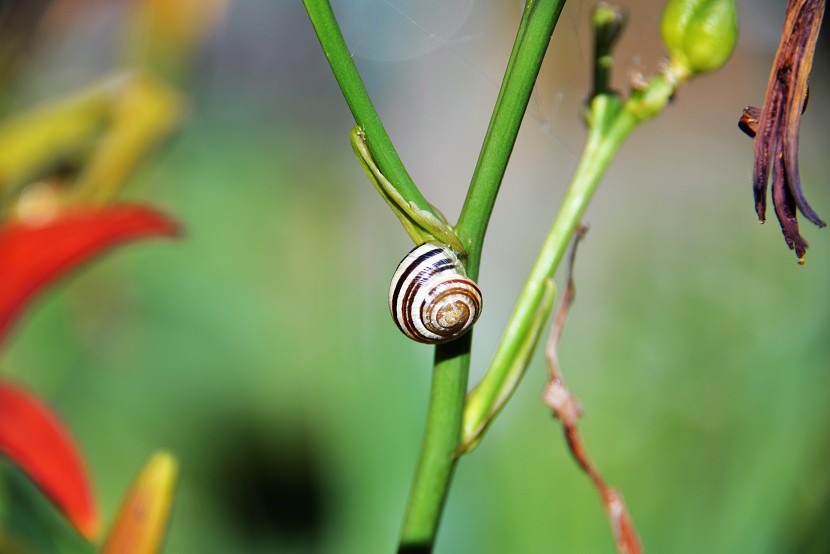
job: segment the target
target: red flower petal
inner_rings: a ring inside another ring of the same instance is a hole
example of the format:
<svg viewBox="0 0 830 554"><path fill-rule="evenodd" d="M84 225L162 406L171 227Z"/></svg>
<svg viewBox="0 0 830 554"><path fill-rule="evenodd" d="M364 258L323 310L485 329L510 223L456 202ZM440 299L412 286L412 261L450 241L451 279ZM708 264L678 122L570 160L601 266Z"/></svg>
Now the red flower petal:
<svg viewBox="0 0 830 554"><path fill-rule="evenodd" d="M97 533L99 522L83 462L69 433L54 413L31 394L7 382L0 381L0 452L19 466L29 477L57 506L84 537L91 541Z"/></svg>
<svg viewBox="0 0 830 554"><path fill-rule="evenodd" d="M110 205L98 208L87 207L64 211L46 223L32 224L17 220L10 221L0 228L0 343L2 343L11 326L29 302L40 292L58 278L99 254L126 241L155 236L174 236L178 229L176 223L164 215L150 208L138 205Z"/></svg>

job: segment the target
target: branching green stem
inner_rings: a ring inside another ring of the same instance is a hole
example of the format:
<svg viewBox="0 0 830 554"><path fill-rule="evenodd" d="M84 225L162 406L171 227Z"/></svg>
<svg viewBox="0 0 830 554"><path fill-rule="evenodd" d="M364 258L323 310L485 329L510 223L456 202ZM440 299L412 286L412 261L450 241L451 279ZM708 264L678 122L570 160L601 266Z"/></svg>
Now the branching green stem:
<svg viewBox="0 0 830 554"><path fill-rule="evenodd" d="M555 25L565 0L528 0L477 164L459 220L455 230L467 250L467 273L473 279L477 278L485 232L518 132ZM470 361L471 332L458 340L437 347L425 436L402 530L400 552L428 552L432 548L457 457Z"/></svg>
<svg viewBox="0 0 830 554"><path fill-rule="evenodd" d="M393 184L389 182L380 170L370 152L363 129L355 125L350 135L353 148L360 164L378 192L398 218L405 230L417 245L429 242L437 242L450 246L462 259L466 259L466 250L449 224L429 211L419 209L414 203L407 202Z"/></svg>
<svg viewBox="0 0 830 554"><path fill-rule="evenodd" d="M595 96L588 113L589 133L584 152L571 185L506 328L503 339L483 381L465 398L470 360L471 333L436 348L429 407L425 436L401 534L400 552L431 552L457 457L474 445L514 390L526 368L539 335L552 308L554 297L553 275L600 180L623 141L638 123L662 110L674 90L674 80L658 76L643 90L634 93L624 104L608 90L609 50L617 32L608 34ZM565 0L528 0L477 164L458 223L452 230L466 250L467 274L477 279L487 225L553 29ZM405 170L367 94L338 27L328 0L303 0L329 62L360 129L351 136L363 168L416 241L425 229L432 237L445 231L428 214L436 215Z"/></svg>
<svg viewBox="0 0 830 554"><path fill-rule="evenodd" d="M528 364L536 343L553 305L552 292L552 278L601 178L622 141L610 141L599 127L591 127L581 159L565 197L517 302L489 368L482 380L468 395L464 416L462 449L467 451L477 444L486 428L514 391ZM601 95L594 99L592 113L597 114L597 107L610 112L617 111L620 102L613 96Z"/></svg>
<svg viewBox="0 0 830 554"><path fill-rule="evenodd" d="M477 445L486 429L513 393L525 372L536 343L552 307L552 279L598 185L617 152L633 129L641 122L655 115L665 107L674 91L672 80L660 75L653 78L646 89L636 92L623 104L615 94L601 94L592 99L589 114L589 131L583 153L565 197L518 300L490 366L479 384L469 393L465 408L461 451L466 452Z"/></svg>

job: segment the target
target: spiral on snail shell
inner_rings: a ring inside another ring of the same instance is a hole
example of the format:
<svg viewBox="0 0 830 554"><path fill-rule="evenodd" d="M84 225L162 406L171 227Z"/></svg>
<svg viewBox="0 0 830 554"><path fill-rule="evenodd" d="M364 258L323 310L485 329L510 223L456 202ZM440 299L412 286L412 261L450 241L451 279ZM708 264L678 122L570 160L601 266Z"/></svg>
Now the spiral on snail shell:
<svg viewBox="0 0 830 554"><path fill-rule="evenodd" d="M399 264L393 276L389 293L389 306L394 321L404 334L418 342L436 344L451 340L467 332L479 317L482 306L481 292L476 283L466 276L464 268L457 255L447 247L438 244L424 243L411 250Z"/></svg>

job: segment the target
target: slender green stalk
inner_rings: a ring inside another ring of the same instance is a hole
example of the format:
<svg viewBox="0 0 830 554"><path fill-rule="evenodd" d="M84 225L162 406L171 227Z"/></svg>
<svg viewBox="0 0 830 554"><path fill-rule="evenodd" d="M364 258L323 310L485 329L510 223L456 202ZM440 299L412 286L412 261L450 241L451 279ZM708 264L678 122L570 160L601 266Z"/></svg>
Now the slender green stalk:
<svg viewBox="0 0 830 554"><path fill-rule="evenodd" d="M616 140L610 140L600 125L591 129L580 161L562 204L521 293L490 366L482 380L469 394L465 408L462 443L465 451L475 446L486 428L514 391L526 368L542 328L547 320L553 304L550 291L552 278L583 215L604 173L631 127L618 129ZM609 96L597 96L594 101L594 115L598 104L613 103L602 110L615 111L613 104L617 99Z"/></svg>
<svg viewBox="0 0 830 554"><path fill-rule="evenodd" d="M414 183L405 168L386 131L372 103L348 49L328 0L303 0L316 33L336 79L356 122L365 133L367 143L373 158L385 177L390 181L407 202L412 202L420 209L436 215L434 211Z"/></svg>
<svg viewBox="0 0 830 554"><path fill-rule="evenodd" d="M477 278L484 236L497 194L554 27L565 0L529 0L526 5L511 55L462 212L455 229L467 250L467 273L473 278ZM400 552L428 552L432 548L457 457L470 361L471 333L460 339L437 347L425 436L402 530Z"/></svg>
<svg viewBox="0 0 830 554"><path fill-rule="evenodd" d="M682 79L667 70L666 74L654 76L644 89L635 90L624 103L609 87L613 47L626 20L621 9L606 5L599 5L592 14L596 40L594 56L594 93L585 114L589 130L582 156L565 197L515 307L493 359L481 382L469 393L465 408L461 452L467 452L477 445L486 429L513 393L525 372L539 337L552 309L554 293L553 276L602 177L625 139L638 124L662 111Z"/></svg>
<svg viewBox="0 0 830 554"><path fill-rule="evenodd" d="M676 84L661 74L651 80L647 88L634 92L623 105L615 94L602 94L593 98L588 116L589 131L583 153L565 197L518 300L490 366L479 384L469 393L465 408L461 451L468 451L477 445L486 429L515 390L526 369L537 340L552 308L551 287L552 278L601 179L622 144L637 125L660 112L667 105Z"/></svg>
<svg viewBox="0 0 830 554"><path fill-rule="evenodd" d="M472 278L477 278L483 241L496 198L545 53L565 0L527 0L523 15L511 55L468 191L456 228L457 233L470 252L467 271Z"/></svg>
<svg viewBox="0 0 830 554"><path fill-rule="evenodd" d="M436 348L428 413L421 453L412 486L402 529L399 553L418 553L431 552L456 462L455 453L459 445L464 403L467 387L472 333L468 333L459 339Z"/></svg>

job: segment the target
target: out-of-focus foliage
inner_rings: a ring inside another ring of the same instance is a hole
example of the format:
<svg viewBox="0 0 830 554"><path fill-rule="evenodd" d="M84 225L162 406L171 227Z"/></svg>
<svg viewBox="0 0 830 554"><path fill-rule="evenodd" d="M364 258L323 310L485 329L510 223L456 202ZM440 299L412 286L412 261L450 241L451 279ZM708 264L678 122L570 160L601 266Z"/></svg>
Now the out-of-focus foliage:
<svg viewBox="0 0 830 554"><path fill-rule="evenodd" d="M0 361L3 370L41 392L65 417L89 459L104 514L115 514L125 486L152 451L162 446L180 460L181 482L167 545L170 552L380 552L394 548L422 431L432 351L400 337L386 312L386 286L409 241L368 184L347 143L351 120L299 2L231 3L225 19L182 86L192 99L181 135L137 174L129 193L167 207L186 225L186 239L176 247L141 245L95 265L39 304ZM805 267L796 266L772 226L755 225L751 189L751 147L735 126L744 102L761 100L783 16L779 2L739 2L745 32L725 70L690 84L661 117L642 128L624 149L585 219L592 227L576 265L577 297L561 347L562 370L587 411L581 427L598 468L624 492L647 551L673 553L827 551L827 542L830 367L828 360L830 237L810 228L811 254ZM538 398L546 371L538 358L516 396L477 451L460 463L438 541L438 552L605 552L614 549L601 504L562 444L561 432ZM417 57L394 63L356 60L415 181L452 222L457 216L520 14L509 3L477 3L453 39ZM487 361L572 171L583 136L578 116L589 85L588 3L571 2L565 9L488 232L480 281L488 306L476 328L473 367ZM88 0L42 43L9 102L20 105L75 89L110 70L124 3ZM820 188L826 169L826 53L819 50L802 128L801 175L819 212L828 212L829 192ZM618 75L631 59L653 68L660 56L659 2L628 2L632 23L621 39ZM29 524L49 525L69 536L45 504Z"/></svg>

